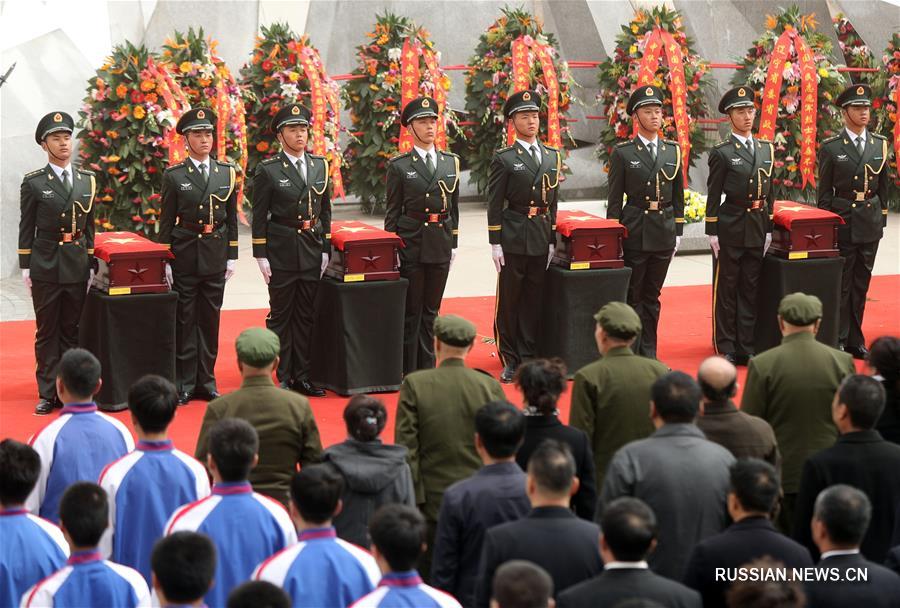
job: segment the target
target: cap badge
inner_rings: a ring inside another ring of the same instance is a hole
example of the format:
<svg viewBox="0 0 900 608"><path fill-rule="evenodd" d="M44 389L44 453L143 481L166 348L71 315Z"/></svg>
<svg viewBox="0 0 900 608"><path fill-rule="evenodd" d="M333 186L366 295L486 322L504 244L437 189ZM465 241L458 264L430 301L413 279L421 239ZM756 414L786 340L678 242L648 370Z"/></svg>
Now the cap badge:
<svg viewBox="0 0 900 608"><path fill-rule="evenodd" d="M56 113L53 117L53 121L57 123L62 122L62 117L60 113Z"/></svg>
<svg viewBox="0 0 900 608"><path fill-rule="evenodd" d="M649 96L653 96L653 91L652 87L647 87L645 91L645 95L649 97Z"/></svg>
<svg viewBox="0 0 900 608"><path fill-rule="evenodd" d="M531 96L529 92L526 91L523 95L522 97L523 101L529 101L531 100Z"/></svg>
<svg viewBox="0 0 900 608"><path fill-rule="evenodd" d="M424 108L428 108L430 107L430 103L428 99L423 99L421 103L421 107Z"/></svg>
<svg viewBox="0 0 900 608"><path fill-rule="evenodd" d="M859 86L856 91L857 95L864 95L865 92L864 87L860 86Z"/></svg>
<svg viewBox="0 0 900 608"><path fill-rule="evenodd" d="M205 113L203 110L199 110L196 115L197 119L205 119Z"/></svg>
<svg viewBox="0 0 900 608"><path fill-rule="evenodd" d="M746 90L743 88L739 88L738 91L738 97L745 97L746 95Z"/></svg>
<svg viewBox="0 0 900 608"><path fill-rule="evenodd" d="M300 115L300 110L299 106L293 106L291 112L292 115Z"/></svg>

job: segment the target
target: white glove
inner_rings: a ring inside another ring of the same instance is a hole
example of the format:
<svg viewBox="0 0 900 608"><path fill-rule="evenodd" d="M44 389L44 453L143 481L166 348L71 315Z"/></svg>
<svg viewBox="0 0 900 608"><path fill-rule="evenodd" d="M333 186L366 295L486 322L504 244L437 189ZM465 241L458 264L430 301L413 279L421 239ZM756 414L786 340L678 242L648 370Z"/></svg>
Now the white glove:
<svg viewBox="0 0 900 608"><path fill-rule="evenodd" d="M171 289L174 285L173 274L171 267L171 265L167 262L165 266L165 278L166 282Z"/></svg>
<svg viewBox="0 0 900 608"><path fill-rule="evenodd" d="M680 236L676 236L675 241L675 246L671 255L670 260L670 264L672 260L673 261L676 254L680 246L681 239L682 237Z"/></svg>
<svg viewBox="0 0 900 608"><path fill-rule="evenodd" d="M227 281L234 276L236 264L236 260L232 259L226 260L226 270L224 275L225 281Z"/></svg>
<svg viewBox="0 0 900 608"><path fill-rule="evenodd" d="M31 295L32 281L30 277L30 269L22 269L21 273L23 282L27 290L29 296Z"/></svg>
<svg viewBox="0 0 900 608"><path fill-rule="evenodd" d="M396 267L399 269L401 266L401 260L399 254L399 252L398 251L395 255Z"/></svg>
<svg viewBox="0 0 900 608"><path fill-rule="evenodd" d="M772 233L767 233L765 238L764 249L764 256L765 256L772 242Z"/></svg>
<svg viewBox="0 0 900 608"><path fill-rule="evenodd" d="M718 258L720 249L719 239L717 235L709 235L709 244L715 258Z"/></svg>
<svg viewBox="0 0 900 608"><path fill-rule="evenodd" d="M89 293L91 288L92 284L95 274L95 272L93 268L91 268L89 274L89 279L87 283L86 289L86 293Z"/></svg>
<svg viewBox="0 0 900 608"><path fill-rule="evenodd" d="M455 260L457 253L456 247L451 250L450 268L451 267L452 268L453 263Z"/></svg>
<svg viewBox="0 0 900 608"><path fill-rule="evenodd" d="M491 245L491 256L495 266L496 271L499 273L501 269L505 264L505 260L502 248L502 246L498 244L494 245Z"/></svg>
<svg viewBox="0 0 900 608"><path fill-rule="evenodd" d="M554 255L555 249L555 245L551 244L549 244L548 250L548 254L547 263L545 269L545 270L548 269Z"/></svg>
<svg viewBox="0 0 900 608"><path fill-rule="evenodd" d="M267 258L256 258L260 271L266 284L269 284L272 275L271 268L269 262Z"/></svg>
<svg viewBox="0 0 900 608"><path fill-rule="evenodd" d="M330 257L328 253L322 253L322 259L320 273L320 279L321 279L329 263Z"/></svg>

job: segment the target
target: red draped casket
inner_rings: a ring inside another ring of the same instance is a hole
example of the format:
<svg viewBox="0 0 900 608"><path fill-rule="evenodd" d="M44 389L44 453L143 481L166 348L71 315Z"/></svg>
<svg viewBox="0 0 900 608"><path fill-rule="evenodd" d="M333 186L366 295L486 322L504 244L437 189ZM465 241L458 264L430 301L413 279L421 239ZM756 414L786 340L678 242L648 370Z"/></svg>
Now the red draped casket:
<svg viewBox="0 0 900 608"><path fill-rule="evenodd" d="M775 201L774 211L772 244L769 251L776 256L789 259L801 259L835 257L839 255L837 240L838 226L844 223L843 219L835 213L797 202L789 201Z"/></svg>
<svg viewBox="0 0 900 608"><path fill-rule="evenodd" d="M609 268L620 268L624 266L623 255L623 240L627 235L627 229L618 222L580 211L559 211L557 215L556 228L557 240L553 263L571 270Z"/></svg>
<svg viewBox="0 0 900 608"><path fill-rule="evenodd" d="M146 293L163 293L170 290L165 280L165 262L175 257L166 247L135 233L127 232L105 232L96 234L95 241L94 256L98 259L99 267L94 280L94 286L110 295L120 295Z"/></svg>
<svg viewBox="0 0 900 608"><path fill-rule="evenodd" d="M398 251L402 244L402 239L395 234L358 221L333 221L332 226L332 253L330 262L325 274L344 282L395 280L399 278Z"/></svg>

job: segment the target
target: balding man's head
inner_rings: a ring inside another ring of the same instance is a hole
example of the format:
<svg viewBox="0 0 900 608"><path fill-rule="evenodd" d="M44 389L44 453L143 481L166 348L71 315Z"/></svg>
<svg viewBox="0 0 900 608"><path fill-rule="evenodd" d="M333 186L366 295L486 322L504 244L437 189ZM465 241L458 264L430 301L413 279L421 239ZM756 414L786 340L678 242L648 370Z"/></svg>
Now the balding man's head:
<svg viewBox="0 0 900 608"><path fill-rule="evenodd" d="M706 359L702 362L698 371L698 380L705 399L711 402L724 402L735 394L737 387L737 371L734 365L722 357L715 356Z"/></svg>

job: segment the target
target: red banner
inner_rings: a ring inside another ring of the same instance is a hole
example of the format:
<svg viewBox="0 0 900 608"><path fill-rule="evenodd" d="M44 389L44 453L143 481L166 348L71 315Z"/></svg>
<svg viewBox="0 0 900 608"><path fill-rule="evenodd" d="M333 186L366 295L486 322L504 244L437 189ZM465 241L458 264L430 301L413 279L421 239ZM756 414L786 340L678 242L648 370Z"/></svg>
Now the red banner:
<svg viewBox="0 0 900 608"><path fill-rule="evenodd" d="M420 72L419 67L419 51L412 39L408 38L404 40L401 58L401 111L405 106L419 95ZM412 134L406 128L401 126L400 131L399 151L403 153L411 150L413 146Z"/></svg>
<svg viewBox="0 0 900 608"><path fill-rule="evenodd" d="M895 154L894 157L896 170L895 173L900 177L900 116L897 116L894 123L894 131L893 129L894 140L893 145ZM900 112L900 85L898 85L893 92L895 108L897 108L894 112Z"/></svg>
<svg viewBox="0 0 900 608"><path fill-rule="evenodd" d="M795 29L787 30L778 38L770 58L765 87L763 93L759 134L762 139L773 139L776 130L783 73L793 50L800 65L801 75L801 159L799 164L802 180L801 188L805 188L807 184L815 186L817 95L818 82L813 54L806 42Z"/></svg>
<svg viewBox="0 0 900 608"><path fill-rule="evenodd" d="M170 165L180 162L188 157L183 138L177 136L174 126L186 110L190 109L190 104L180 87L170 76L165 65L157 65L152 58L148 58L147 70L156 81L158 92L162 95L166 109L173 115L173 125L168 127L160 125L163 129L163 138L168 152Z"/></svg>
<svg viewBox="0 0 900 608"><path fill-rule="evenodd" d="M522 36L513 41L511 45L512 61L513 90L510 94L522 91L527 89L530 83L529 73L530 67L528 60L528 50ZM515 129L510 122L507 132L507 145L512 145L515 139Z"/></svg>
<svg viewBox="0 0 900 608"><path fill-rule="evenodd" d="M559 111L559 84L550 47L541 44L529 37L520 36L511 43L513 88L511 94L528 89L531 84L530 72L532 67L529 58L529 46L535 58L540 61L544 86L547 91L548 98L547 103L548 110L547 119L547 144L554 147L560 148L562 144ZM515 139L515 130L511 123L507 131L507 145L511 145Z"/></svg>
<svg viewBox="0 0 900 608"><path fill-rule="evenodd" d="M437 130L435 144L436 148L442 150L446 149L447 143L445 117L444 111L446 106L446 92L442 85L441 75L436 56L429 48L425 48L417 45L419 49L430 77L431 81L434 86L434 98L438 107L438 115Z"/></svg>

